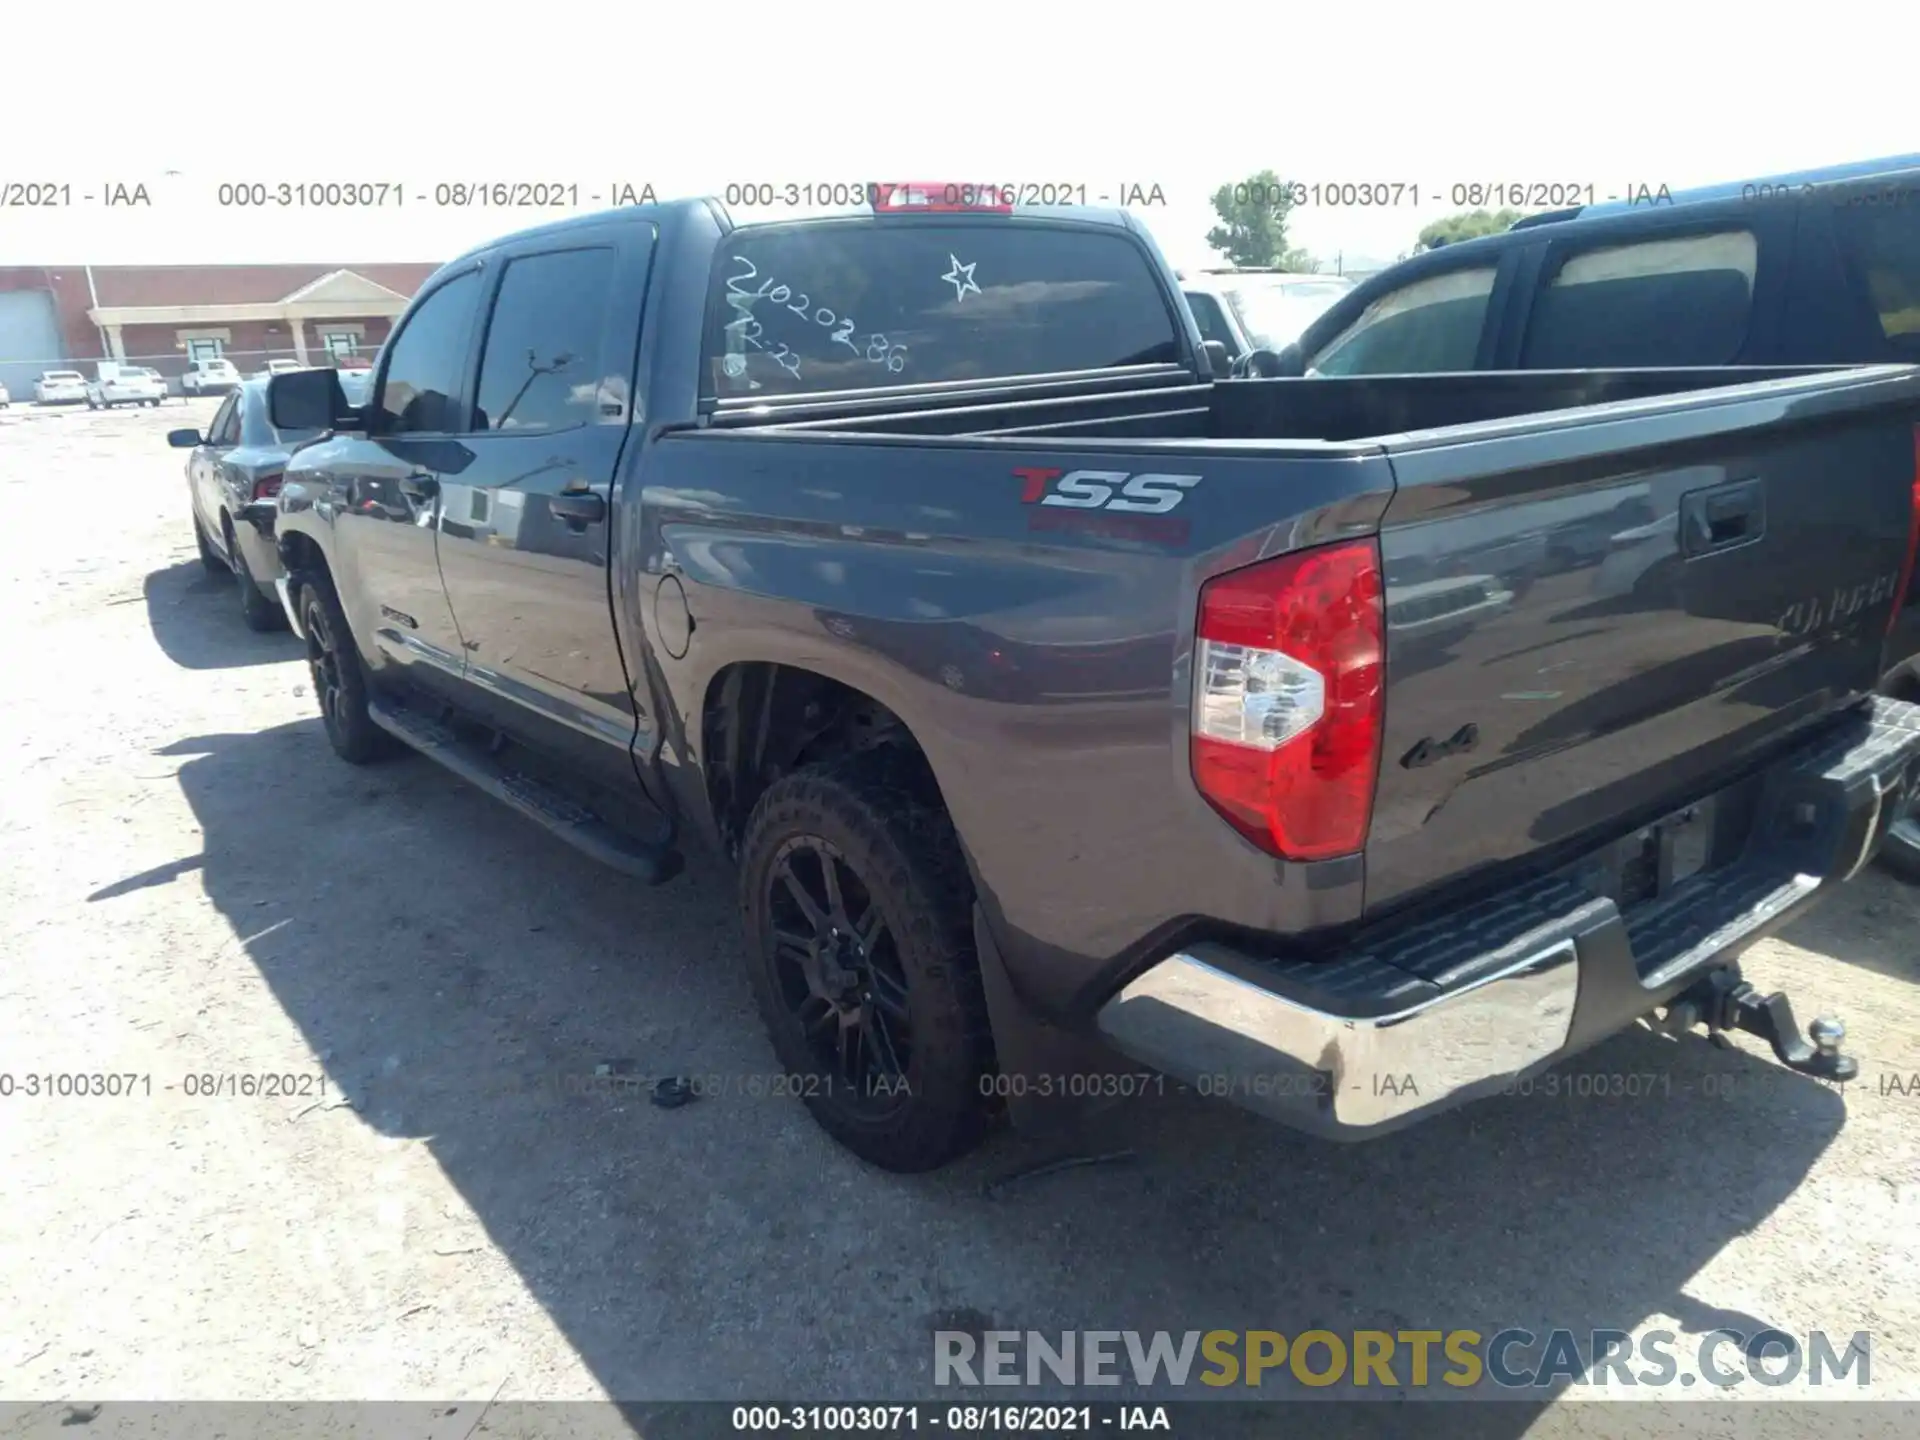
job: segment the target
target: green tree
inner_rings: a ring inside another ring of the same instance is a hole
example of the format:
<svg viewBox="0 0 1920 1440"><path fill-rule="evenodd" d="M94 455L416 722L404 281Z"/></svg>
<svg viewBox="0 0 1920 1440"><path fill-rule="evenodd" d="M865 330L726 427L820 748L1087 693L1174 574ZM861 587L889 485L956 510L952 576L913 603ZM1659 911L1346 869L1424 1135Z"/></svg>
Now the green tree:
<svg viewBox="0 0 1920 1440"><path fill-rule="evenodd" d="M1285 224L1293 205L1290 183L1281 180L1276 172L1269 168L1240 181L1220 185L1210 198L1221 223L1210 230L1206 242L1236 266L1274 267L1310 273L1318 271L1320 262L1304 250L1288 246Z"/></svg>
<svg viewBox="0 0 1920 1440"><path fill-rule="evenodd" d="M1449 244L1502 232L1510 228L1524 213L1508 207L1495 213L1482 209L1459 212L1436 221L1423 228L1419 234L1415 252L1428 251Z"/></svg>

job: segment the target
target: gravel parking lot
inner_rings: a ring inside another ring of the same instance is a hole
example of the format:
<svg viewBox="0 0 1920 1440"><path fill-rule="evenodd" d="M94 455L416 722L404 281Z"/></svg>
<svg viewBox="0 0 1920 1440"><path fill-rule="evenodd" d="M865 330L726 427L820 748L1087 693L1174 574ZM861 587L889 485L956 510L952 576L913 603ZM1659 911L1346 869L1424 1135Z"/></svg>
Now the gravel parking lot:
<svg viewBox="0 0 1920 1440"><path fill-rule="evenodd" d="M698 855L673 886L637 890L422 759L354 771L327 752L294 638L246 631L230 585L207 578L196 561L180 459L163 432L211 418L212 399L110 413L0 411L2 753L8 758L0 900L0 1075L110 1072L152 1078L130 1096L0 1098L0 1400L395 1398L463 1401L931 1398L934 1329L1548 1328L1872 1332L1871 1395L1920 1399L1920 893L1875 871L1748 957L1750 977L1845 1019L1864 1078L1843 1091L1793 1075L1755 1053L1630 1033L1575 1063L1579 1073L1635 1075L1638 1093L1497 1099L1368 1146L1330 1149L1192 1095L1130 1104L1076 1149L1003 1134L950 1172L910 1180L869 1170L825 1139L794 1100L727 1092L672 1111L621 1095L564 1093L564 1079L621 1060L642 1074L748 1075L774 1068L745 984L728 876ZM1618 1434L1618 1412L1575 1403L1579 1389L1475 1409L1476 1435ZM193 1094L198 1076L292 1076L294 1094ZM1020 1179L1050 1158L1119 1148L1132 1157Z"/></svg>

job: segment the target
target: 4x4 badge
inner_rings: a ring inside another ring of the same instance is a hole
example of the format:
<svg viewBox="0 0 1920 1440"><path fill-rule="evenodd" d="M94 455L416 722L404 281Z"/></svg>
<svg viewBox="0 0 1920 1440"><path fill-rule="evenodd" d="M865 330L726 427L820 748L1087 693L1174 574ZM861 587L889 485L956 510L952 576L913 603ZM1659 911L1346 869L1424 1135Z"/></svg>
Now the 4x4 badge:
<svg viewBox="0 0 1920 1440"><path fill-rule="evenodd" d="M1400 763L1405 769L1419 768L1457 753L1466 753L1477 747L1479 739L1477 725L1469 723L1463 726L1446 741L1436 741L1424 737L1402 757Z"/></svg>

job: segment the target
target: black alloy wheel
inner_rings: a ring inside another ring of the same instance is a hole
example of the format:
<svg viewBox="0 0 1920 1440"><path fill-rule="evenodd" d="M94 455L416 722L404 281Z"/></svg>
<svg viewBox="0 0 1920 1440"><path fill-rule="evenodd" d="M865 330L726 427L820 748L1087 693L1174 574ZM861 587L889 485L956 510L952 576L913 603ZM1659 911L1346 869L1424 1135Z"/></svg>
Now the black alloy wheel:
<svg viewBox="0 0 1920 1440"><path fill-rule="evenodd" d="M849 1097L850 1107L879 1120L905 1103L914 1042L905 975L886 918L840 849L818 836L799 836L783 844L768 875L766 903L773 946L772 961L781 997L820 1068Z"/></svg>
<svg viewBox="0 0 1920 1440"><path fill-rule="evenodd" d="M925 758L907 747L886 746L802 767L776 780L757 801L741 844L739 881L750 977L757 1003L784 1073L783 1092L798 1096L830 1136L870 1163L901 1174L937 1168L980 1143L993 1119L994 1048L973 937L971 880L958 841Z"/></svg>

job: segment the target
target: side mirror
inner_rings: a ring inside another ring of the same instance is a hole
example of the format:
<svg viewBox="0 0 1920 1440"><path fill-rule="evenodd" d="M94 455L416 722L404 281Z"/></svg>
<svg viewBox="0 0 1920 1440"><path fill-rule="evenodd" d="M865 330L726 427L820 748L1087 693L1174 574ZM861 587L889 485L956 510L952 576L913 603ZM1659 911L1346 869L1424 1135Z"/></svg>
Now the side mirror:
<svg viewBox="0 0 1920 1440"><path fill-rule="evenodd" d="M184 428L172 430L167 433L167 443L174 448L194 448L206 443L198 429Z"/></svg>
<svg viewBox="0 0 1920 1440"><path fill-rule="evenodd" d="M1224 342L1217 340L1204 340L1199 348L1208 357L1212 375L1217 378L1226 377L1231 372L1232 358Z"/></svg>
<svg viewBox="0 0 1920 1440"><path fill-rule="evenodd" d="M276 430L355 430L365 428L362 414L348 401L337 376L331 368L290 372L269 379L267 395L270 421Z"/></svg>

